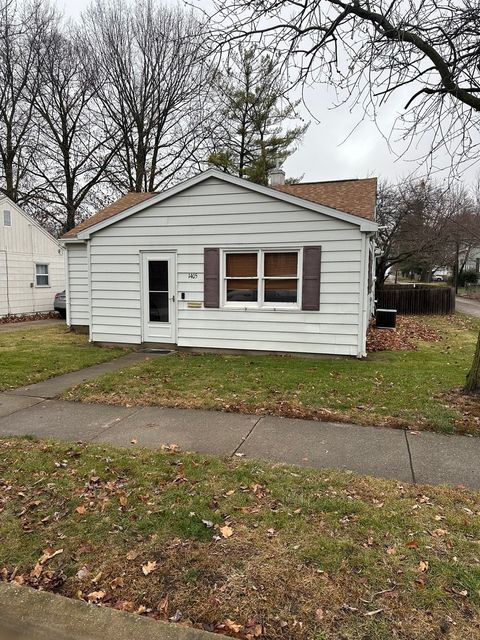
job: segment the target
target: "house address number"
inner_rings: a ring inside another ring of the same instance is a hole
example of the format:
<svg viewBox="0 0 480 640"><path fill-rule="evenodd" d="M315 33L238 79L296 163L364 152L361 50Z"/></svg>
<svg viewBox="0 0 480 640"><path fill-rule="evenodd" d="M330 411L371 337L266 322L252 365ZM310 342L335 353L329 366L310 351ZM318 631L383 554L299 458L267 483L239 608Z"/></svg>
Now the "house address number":
<svg viewBox="0 0 480 640"><path fill-rule="evenodd" d="M191 279L197 279L198 277L198 273L192 272L191 271L188 275L188 278Z"/></svg>

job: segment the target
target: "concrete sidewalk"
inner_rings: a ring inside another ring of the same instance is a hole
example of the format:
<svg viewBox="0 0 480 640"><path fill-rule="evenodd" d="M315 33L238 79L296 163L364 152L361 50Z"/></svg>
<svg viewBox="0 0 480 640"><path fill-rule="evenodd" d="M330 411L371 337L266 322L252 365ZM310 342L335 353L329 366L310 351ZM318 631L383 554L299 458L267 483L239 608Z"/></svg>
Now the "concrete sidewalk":
<svg viewBox="0 0 480 640"><path fill-rule="evenodd" d="M116 360L29 386L0 394L0 436L34 435L42 438L112 444L121 447L158 447L163 444L178 444L183 450L227 456L236 455L319 468L339 468L375 476L396 479L405 482L462 485L480 489L480 438L362 426L210 411L175 409L155 407L123 407L67 402L55 399L71 385L132 364L146 358L164 356L141 353L131 353Z"/></svg>
<svg viewBox="0 0 480 640"><path fill-rule="evenodd" d="M239 455L318 468L337 468L408 482L457 485L462 484L476 489L480 488L480 439L423 432L415 434L401 430L331 423L204 411L148 407L132 408L74 403L21 396L4 396L0 399L3 416L0 420L0 436L34 435L42 438L112 444L121 447L158 447L163 444L178 444L183 450L227 456Z"/></svg>

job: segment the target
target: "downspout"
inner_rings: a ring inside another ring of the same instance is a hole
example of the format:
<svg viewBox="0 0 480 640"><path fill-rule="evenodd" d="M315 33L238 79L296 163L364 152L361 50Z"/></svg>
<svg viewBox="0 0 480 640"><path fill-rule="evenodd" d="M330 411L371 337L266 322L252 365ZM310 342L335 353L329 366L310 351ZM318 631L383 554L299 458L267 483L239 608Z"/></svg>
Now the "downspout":
<svg viewBox="0 0 480 640"><path fill-rule="evenodd" d="M7 315L11 314L10 300L9 295L9 280L8 259L8 255L6 250L0 250L5 256L5 263L6 283L6 287L7 309Z"/></svg>

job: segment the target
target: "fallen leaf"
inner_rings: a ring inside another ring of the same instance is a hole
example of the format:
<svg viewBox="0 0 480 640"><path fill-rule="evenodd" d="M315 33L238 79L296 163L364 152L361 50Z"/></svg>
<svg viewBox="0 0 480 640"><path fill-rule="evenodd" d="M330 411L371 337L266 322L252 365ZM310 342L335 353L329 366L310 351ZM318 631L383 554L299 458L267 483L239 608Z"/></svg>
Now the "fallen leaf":
<svg viewBox="0 0 480 640"><path fill-rule="evenodd" d="M167 617L168 611L168 593L166 596L162 597L159 603L156 608L158 613L160 613L163 617Z"/></svg>
<svg viewBox="0 0 480 640"><path fill-rule="evenodd" d="M90 581L94 584L98 583L102 577L103 574L101 570L100 572L96 573L98 574Z"/></svg>
<svg viewBox="0 0 480 640"><path fill-rule="evenodd" d="M115 578L110 582L110 586L112 590L114 590L119 587L123 587L124 585L124 581L123 577L120 576Z"/></svg>
<svg viewBox="0 0 480 640"><path fill-rule="evenodd" d="M393 547L388 547L386 551L388 555L395 555L397 550L397 547L395 546L391 546Z"/></svg>
<svg viewBox="0 0 480 640"><path fill-rule="evenodd" d="M134 550L130 550L126 555L126 559L130 561L132 561L136 559L140 554L140 553Z"/></svg>
<svg viewBox="0 0 480 640"><path fill-rule="evenodd" d="M81 505L77 507L76 506L75 512L81 515L85 514L87 510L85 506Z"/></svg>
<svg viewBox="0 0 480 640"><path fill-rule="evenodd" d="M202 519L202 523L208 528L212 528L214 526L213 522L208 520Z"/></svg>
<svg viewBox="0 0 480 640"><path fill-rule="evenodd" d="M90 603L96 603L103 599L105 597L106 593L107 592L101 591L93 591L87 595L87 598Z"/></svg>
<svg viewBox="0 0 480 640"><path fill-rule="evenodd" d="M429 568L429 564L428 561L421 560L419 563L418 568L420 572L427 572Z"/></svg>
<svg viewBox="0 0 480 640"><path fill-rule="evenodd" d="M76 578L80 580L82 580L86 578L88 576L89 572L86 566L83 566L76 574Z"/></svg>
<svg viewBox="0 0 480 640"><path fill-rule="evenodd" d="M324 617L324 613L322 608L318 608L315 613L315 617L318 622L322 621Z"/></svg>
<svg viewBox="0 0 480 640"><path fill-rule="evenodd" d="M382 611L383 613L383 609L376 609L378 610L369 611L365 613L364 614L365 617L372 617L381 613Z"/></svg>
<svg viewBox="0 0 480 640"><path fill-rule="evenodd" d="M224 628L228 630L238 634L243 628L243 625L234 621L230 619L226 619L223 624Z"/></svg>
<svg viewBox="0 0 480 640"><path fill-rule="evenodd" d="M148 561L146 564L142 565L142 571L145 576L147 576L154 571L157 567L157 562L155 561Z"/></svg>
<svg viewBox="0 0 480 640"><path fill-rule="evenodd" d="M52 549L47 549L45 550L44 550L42 555L39 560L39 563L43 565L44 564L48 561L52 559L60 554L62 554L64 550L60 549L55 551Z"/></svg>
<svg viewBox="0 0 480 640"><path fill-rule="evenodd" d="M177 609L174 615L169 618L170 621L173 622L177 622L181 619L183 615L181 611Z"/></svg>
<svg viewBox="0 0 480 640"><path fill-rule="evenodd" d="M406 543L406 545L408 548L417 549L419 548L418 542L415 540L410 540L410 541Z"/></svg>
<svg viewBox="0 0 480 640"><path fill-rule="evenodd" d="M37 562L34 568L30 573L30 577L34 579L38 579L40 576L43 570L43 565L39 562Z"/></svg>
<svg viewBox="0 0 480 640"><path fill-rule="evenodd" d="M229 525L225 525L219 529L221 534L223 538L228 538L232 536L233 534L233 530Z"/></svg>

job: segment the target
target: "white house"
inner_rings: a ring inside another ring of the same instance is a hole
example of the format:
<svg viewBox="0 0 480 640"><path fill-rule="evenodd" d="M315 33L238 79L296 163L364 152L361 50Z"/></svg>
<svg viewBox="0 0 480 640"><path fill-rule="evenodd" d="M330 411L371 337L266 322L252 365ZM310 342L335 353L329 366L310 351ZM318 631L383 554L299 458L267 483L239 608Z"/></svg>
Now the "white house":
<svg viewBox="0 0 480 640"><path fill-rule="evenodd" d="M65 289L65 267L64 250L56 239L51 236L43 227L7 197L0 198L0 316L53 311L54 295Z"/></svg>
<svg viewBox="0 0 480 640"><path fill-rule="evenodd" d="M162 193L129 193L61 238L67 250L67 323L73 327L89 327L90 339L96 342L171 345L186 349L236 350L365 356L366 332L373 301L372 247L375 224L376 179L284 185L280 169L275 173L276 188L264 187L211 169Z"/></svg>

